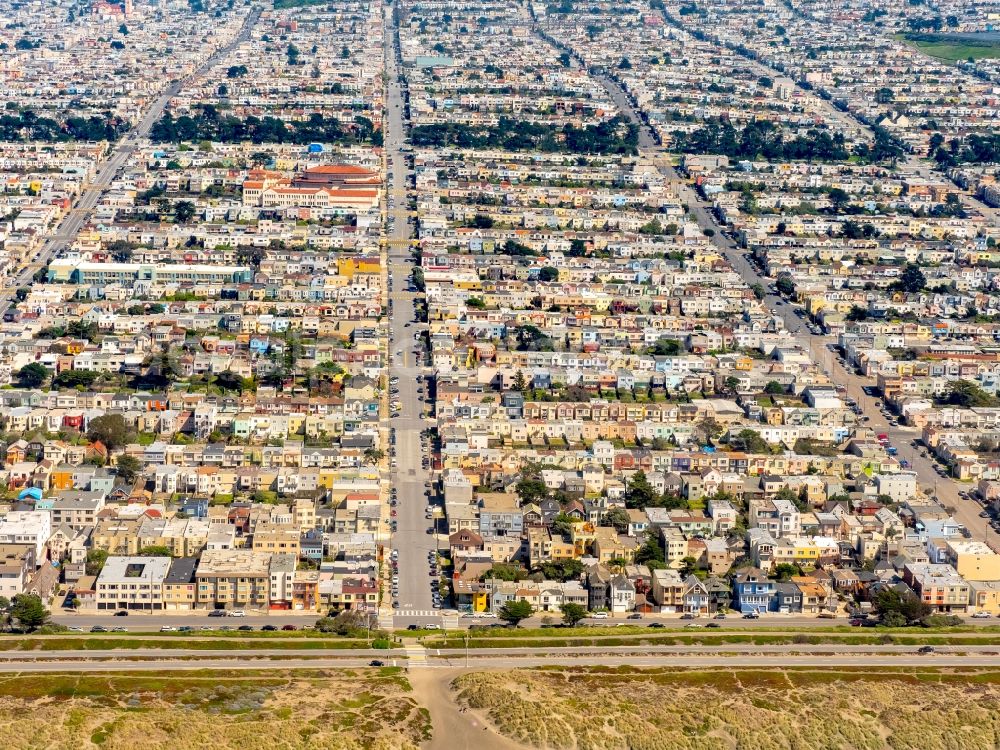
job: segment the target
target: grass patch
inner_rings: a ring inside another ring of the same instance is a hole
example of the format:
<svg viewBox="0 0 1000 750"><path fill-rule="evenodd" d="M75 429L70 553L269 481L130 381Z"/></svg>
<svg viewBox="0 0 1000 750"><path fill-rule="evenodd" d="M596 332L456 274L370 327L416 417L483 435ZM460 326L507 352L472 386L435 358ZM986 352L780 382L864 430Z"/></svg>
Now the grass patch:
<svg viewBox="0 0 1000 750"><path fill-rule="evenodd" d="M931 34L905 34L897 37L911 46L932 57L952 63L969 60L1000 58L1000 40L981 40L962 38L949 35Z"/></svg>

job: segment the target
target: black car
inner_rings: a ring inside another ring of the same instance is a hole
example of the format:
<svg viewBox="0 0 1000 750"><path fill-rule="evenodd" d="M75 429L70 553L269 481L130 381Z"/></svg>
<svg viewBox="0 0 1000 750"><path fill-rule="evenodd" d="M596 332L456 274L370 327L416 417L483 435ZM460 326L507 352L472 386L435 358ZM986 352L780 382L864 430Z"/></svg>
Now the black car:
<svg viewBox="0 0 1000 750"><path fill-rule="evenodd" d="M721 626L719 623L715 622L710 622L705 625L706 628L720 628Z"/></svg>
<svg viewBox="0 0 1000 750"><path fill-rule="evenodd" d="M369 666L376 667L381 667L385 666L385 663L380 660L374 659L369 662Z"/></svg>
<svg viewBox="0 0 1000 750"><path fill-rule="evenodd" d="M412 624L408 625L407 630L414 631L419 629L419 626L415 624Z"/></svg>
<svg viewBox="0 0 1000 750"><path fill-rule="evenodd" d="M278 630L277 626L269 624L265 625L260 629L263 631L271 632L276 631Z"/></svg>
<svg viewBox="0 0 1000 750"><path fill-rule="evenodd" d="M114 616L120 617L123 616L128 616L129 612L126 610L119 610L115 612Z"/></svg>
<svg viewBox="0 0 1000 750"><path fill-rule="evenodd" d="M237 629L237 630L242 631L252 631L254 630L253 626L249 625L240 625Z"/></svg>
<svg viewBox="0 0 1000 750"><path fill-rule="evenodd" d="M208 617L225 617L227 613L223 610L214 610L208 613Z"/></svg>
<svg viewBox="0 0 1000 750"><path fill-rule="evenodd" d="M662 623L658 622L654 622L649 624L647 627L650 628L654 628L658 629L663 628L666 626Z"/></svg>

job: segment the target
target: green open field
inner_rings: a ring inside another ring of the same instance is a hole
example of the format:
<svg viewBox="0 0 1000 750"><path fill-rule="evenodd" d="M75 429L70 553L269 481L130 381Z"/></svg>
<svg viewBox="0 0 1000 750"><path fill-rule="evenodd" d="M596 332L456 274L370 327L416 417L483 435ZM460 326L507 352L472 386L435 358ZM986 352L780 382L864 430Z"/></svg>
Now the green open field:
<svg viewBox="0 0 1000 750"><path fill-rule="evenodd" d="M966 61L970 58L974 60L1000 58L1000 40L982 40L960 39L944 35L928 34L907 34L897 37L902 41L935 58L950 62Z"/></svg>

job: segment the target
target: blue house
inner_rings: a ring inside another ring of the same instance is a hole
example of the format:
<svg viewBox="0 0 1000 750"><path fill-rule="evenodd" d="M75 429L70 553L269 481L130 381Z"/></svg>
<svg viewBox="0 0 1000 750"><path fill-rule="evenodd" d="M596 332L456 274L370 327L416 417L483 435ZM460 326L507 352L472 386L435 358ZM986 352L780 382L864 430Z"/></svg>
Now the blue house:
<svg viewBox="0 0 1000 750"><path fill-rule="evenodd" d="M736 575L733 582L733 608L744 614L751 612L761 613L776 610L776 583L768 578L764 572L757 568L749 568Z"/></svg>

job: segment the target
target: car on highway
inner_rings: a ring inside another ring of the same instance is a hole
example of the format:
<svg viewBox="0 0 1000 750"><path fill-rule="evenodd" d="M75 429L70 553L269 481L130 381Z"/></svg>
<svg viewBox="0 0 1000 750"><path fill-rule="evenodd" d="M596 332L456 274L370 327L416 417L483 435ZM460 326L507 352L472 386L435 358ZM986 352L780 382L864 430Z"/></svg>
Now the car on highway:
<svg viewBox="0 0 1000 750"><path fill-rule="evenodd" d="M743 615L743 619L759 619L761 615L757 612L753 611L754 612L748 612Z"/></svg>
<svg viewBox="0 0 1000 750"><path fill-rule="evenodd" d="M128 614L129 614L127 610L119 610L115 612L114 616L120 617L124 616L128 616Z"/></svg>
<svg viewBox="0 0 1000 750"><path fill-rule="evenodd" d="M932 654L936 651L934 647L929 645L926 645L919 648L917 652L919 654Z"/></svg>
<svg viewBox="0 0 1000 750"><path fill-rule="evenodd" d="M159 631L162 632L174 632L175 630L176 629L172 626L168 625L164 625L160 627Z"/></svg>
<svg viewBox="0 0 1000 750"><path fill-rule="evenodd" d="M385 666L385 664L382 660L374 659L369 662L369 666L376 667L381 667Z"/></svg>
<svg viewBox="0 0 1000 750"><path fill-rule="evenodd" d="M111 632L126 633L128 632L128 628L127 628L123 626L119 626L112 628Z"/></svg>

